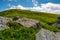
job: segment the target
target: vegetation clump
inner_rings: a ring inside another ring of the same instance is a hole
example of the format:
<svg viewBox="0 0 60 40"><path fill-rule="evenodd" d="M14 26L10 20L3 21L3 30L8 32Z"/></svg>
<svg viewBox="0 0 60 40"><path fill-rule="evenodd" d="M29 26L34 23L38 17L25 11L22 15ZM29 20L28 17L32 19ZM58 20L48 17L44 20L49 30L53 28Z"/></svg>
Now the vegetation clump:
<svg viewBox="0 0 60 40"><path fill-rule="evenodd" d="M10 21L12 22L8 22L7 24L9 28L11 28L15 29L19 28L20 24L16 23L18 22Z"/></svg>

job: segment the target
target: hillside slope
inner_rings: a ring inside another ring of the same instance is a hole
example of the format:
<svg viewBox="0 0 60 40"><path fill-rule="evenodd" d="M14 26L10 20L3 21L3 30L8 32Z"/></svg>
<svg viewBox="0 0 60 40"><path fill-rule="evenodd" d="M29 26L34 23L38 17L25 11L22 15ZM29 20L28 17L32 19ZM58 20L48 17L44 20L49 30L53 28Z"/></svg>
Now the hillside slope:
<svg viewBox="0 0 60 40"><path fill-rule="evenodd" d="M55 22L56 22L58 15L54 14L47 13L39 12L35 12L26 10L22 10L12 9L13 10L9 10L1 12L0 11L0 16L9 17L14 18L12 17L19 16L21 19L22 17L26 18L24 17L34 19L40 21L42 27L43 26L52 26L48 24Z"/></svg>
<svg viewBox="0 0 60 40"><path fill-rule="evenodd" d="M26 10L22 10L12 9L11 10L7 10L2 12L0 12L0 16L14 18L12 17L19 16L21 18L25 17L23 18L27 17L26 18L34 19L40 21L40 27L39 29L27 28L26 28L22 26L21 25L19 30L8 29L0 32L1 36L5 35L3 36L5 37L1 38L2 40L3 38L9 40L7 39L13 40L17 40L15 39L22 40L26 40L24 39L29 40L35 40L35 35L40 29L40 28L44 28L49 30L52 31L56 32L60 32L60 29L58 29L54 27L51 25L50 24L54 22L56 22L58 15L57 14L53 14L40 12L35 12ZM3 34L8 33L6 35ZM13 34L14 34L14 35L13 36ZM9 36L8 37L8 35L9 35ZM19 37L19 35L20 35L20 36ZM5 38L6 37L8 38Z"/></svg>

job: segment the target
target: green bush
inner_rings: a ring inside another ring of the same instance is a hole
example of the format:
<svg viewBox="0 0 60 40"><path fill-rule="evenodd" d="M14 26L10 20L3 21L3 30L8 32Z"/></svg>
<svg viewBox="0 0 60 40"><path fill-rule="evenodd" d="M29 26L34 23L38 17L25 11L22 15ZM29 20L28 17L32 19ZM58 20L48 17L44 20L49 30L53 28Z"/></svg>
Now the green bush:
<svg viewBox="0 0 60 40"><path fill-rule="evenodd" d="M11 30L7 29L2 31L0 31L0 40L35 40L35 36L36 32L33 28L27 28L21 27L23 28L19 28L22 30L17 30L9 29Z"/></svg>
<svg viewBox="0 0 60 40"><path fill-rule="evenodd" d="M8 22L7 25L11 28L16 29L20 27L20 24L16 23L18 22L10 21L12 22Z"/></svg>

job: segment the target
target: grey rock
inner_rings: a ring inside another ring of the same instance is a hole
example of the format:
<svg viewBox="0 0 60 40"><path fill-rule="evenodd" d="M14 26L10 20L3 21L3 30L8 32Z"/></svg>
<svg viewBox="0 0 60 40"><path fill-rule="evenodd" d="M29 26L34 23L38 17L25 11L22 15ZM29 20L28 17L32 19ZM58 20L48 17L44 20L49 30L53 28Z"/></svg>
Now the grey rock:
<svg viewBox="0 0 60 40"><path fill-rule="evenodd" d="M29 28L31 27L36 28L40 27L39 26L39 21L34 20L32 19L24 18L20 18L20 19L15 22L17 22L22 25Z"/></svg>
<svg viewBox="0 0 60 40"><path fill-rule="evenodd" d="M5 18L0 16L0 30L4 30L7 26L6 23L12 20L11 18Z"/></svg>
<svg viewBox="0 0 60 40"><path fill-rule="evenodd" d="M10 21L14 21L28 28L32 27L37 29L37 27L38 29L40 25L39 21L33 20L34 19L23 18L19 18L15 17L14 20L11 18L5 18L0 16L0 29L5 29L7 27L6 23Z"/></svg>
<svg viewBox="0 0 60 40"><path fill-rule="evenodd" d="M55 28L60 28L60 17L56 18L59 19L54 23L51 25L57 27Z"/></svg>
<svg viewBox="0 0 60 40"><path fill-rule="evenodd" d="M36 40L60 40L60 33L59 32L55 33L45 29L41 29L36 35Z"/></svg>
<svg viewBox="0 0 60 40"><path fill-rule="evenodd" d="M55 26L55 27L60 29L60 24L59 23L55 23L51 25L54 26Z"/></svg>

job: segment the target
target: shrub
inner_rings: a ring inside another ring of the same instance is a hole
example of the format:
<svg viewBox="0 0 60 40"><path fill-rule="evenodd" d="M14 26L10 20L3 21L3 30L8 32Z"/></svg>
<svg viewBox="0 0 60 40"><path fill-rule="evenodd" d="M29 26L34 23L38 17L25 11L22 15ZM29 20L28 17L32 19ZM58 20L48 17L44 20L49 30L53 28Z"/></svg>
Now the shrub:
<svg viewBox="0 0 60 40"><path fill-rule="evenodd" d="M10 28L16 29L20 27L20 24L16 23L18 22L10 21L12 22L8 22L7 24L9 27Z"/></svg>

